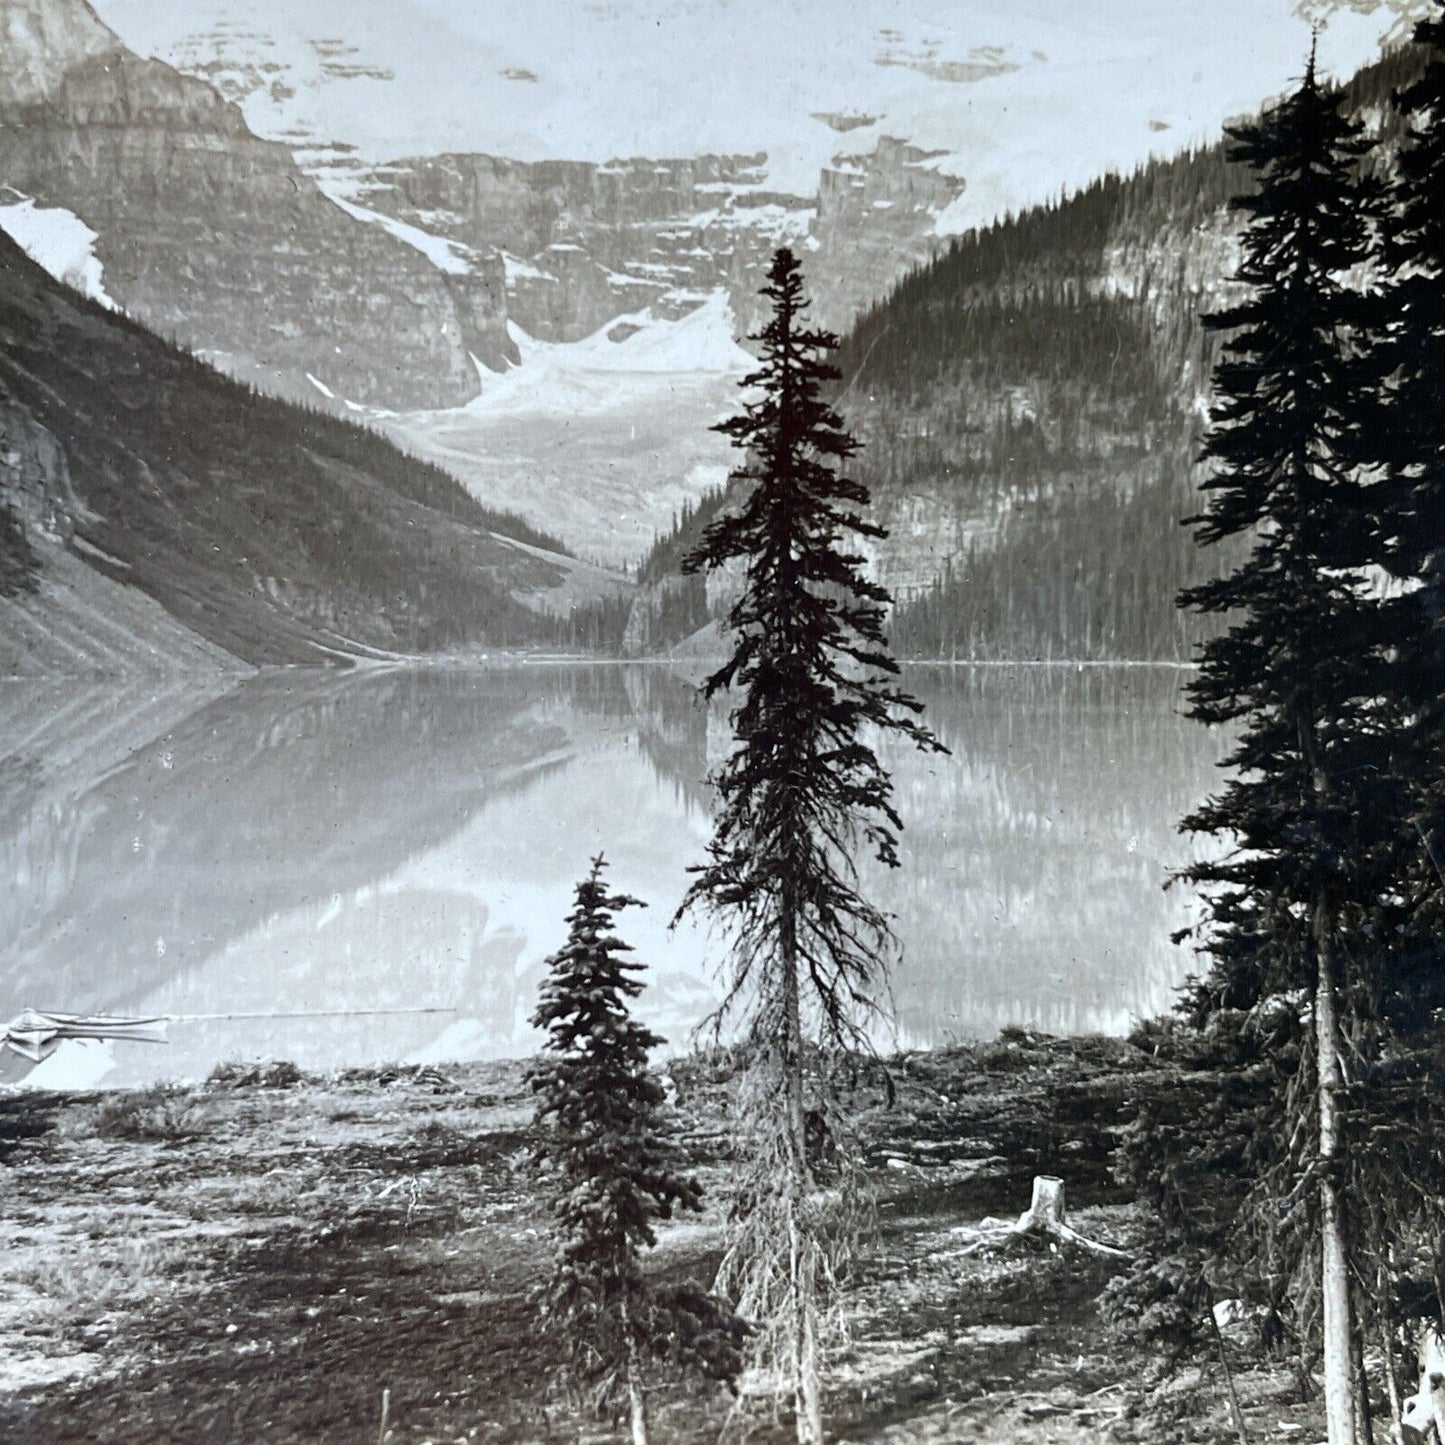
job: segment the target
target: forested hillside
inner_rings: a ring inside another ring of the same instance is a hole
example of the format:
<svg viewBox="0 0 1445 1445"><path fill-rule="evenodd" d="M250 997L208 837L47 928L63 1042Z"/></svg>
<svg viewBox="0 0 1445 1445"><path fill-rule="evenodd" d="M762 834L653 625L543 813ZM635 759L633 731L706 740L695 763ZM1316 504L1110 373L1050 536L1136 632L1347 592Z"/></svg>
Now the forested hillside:
<svg viewBox="0 0 1445 1445"><path fill-rule="evenodd" d="M1250 184L1247 174L1226 160L1223 142L1121 176L1105 176L1079 194L959 238L939 259L915 272L860 320L839 351L841 409L864 446L853 467L872 487L875 510L891 534L878 550L879 573L899 599L891 630L900 653L921 657L1186 659L1201 627L1173 606L1179 590L1232 563L1226 549L1201 557L1181 520L1197 511L1197 453L1218 339L1205 335L1199 316L1225 302L1237 244L1229 200ZM1419 69L1415 52L1406 46L1352 79L1349 102L1378 129L1390 127L1389 96ZM676 534L661 539L642 571L644 582L664 576L699 527L696 517L684 517Z"/></svg>
<svg viewBox="0 0 1445 1445"><path fill-rule="evenodd" d="M258 395L118 314L62 286L0 235L0 659L7 670L103 670L133 662L199 661L199 652L251 663L309 662L366 650L409 652L552 640L569 599L627 590L624 582L578 563L525 523L480 506L448 473L405 455L376 435L333 417Z"/></svg>

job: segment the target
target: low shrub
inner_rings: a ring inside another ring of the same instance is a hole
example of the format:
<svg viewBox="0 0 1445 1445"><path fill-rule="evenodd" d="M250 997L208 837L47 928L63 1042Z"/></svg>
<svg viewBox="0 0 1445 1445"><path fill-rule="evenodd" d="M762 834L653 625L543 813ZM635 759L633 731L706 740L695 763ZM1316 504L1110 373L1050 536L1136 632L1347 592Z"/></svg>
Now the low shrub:
<svg viewBox="0 0 1445 1445"><path fill-rule="evenodd" d="M98 1106L93 1121L93 1132L99 1137L117 1141L167 1143L179 1142L195 1137L199 1132L199 1119L194 1098L184 1089L169 1084L148 1089L117 1093Z"/></svg>

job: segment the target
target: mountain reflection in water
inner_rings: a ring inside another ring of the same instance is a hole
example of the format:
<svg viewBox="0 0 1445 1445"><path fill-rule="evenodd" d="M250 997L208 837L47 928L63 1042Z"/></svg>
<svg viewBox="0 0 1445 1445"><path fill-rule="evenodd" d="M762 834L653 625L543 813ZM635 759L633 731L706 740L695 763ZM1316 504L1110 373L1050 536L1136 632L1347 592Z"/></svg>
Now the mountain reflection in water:
<svg viewBox="0 0 1445 1445"><path fill-rule="evenodd" d="M719 997L712 962L722 951L699 927L667 927L708 835L706 772L729 742L724 716L701 710L687 681L661 667L535 667L271 675L228 688L0 685L0 865L13 883L4 897L0 1013L33 1007L184 1015L329 1014L323 1018L178 1020L169 1046L69 1047L31 1078L120 1081L204 1076L217 1061L266 1055L317 1068L390 1061L508 1056L531 1050L530 1015L545 956L562 941L573 884L595 852L606 851L615 885L650 901L622 925L651 971L640 1011L677 1045ZM910 669L909 680L952 757L926 757L888 747L906 827L901 872L866 878L896 920L903 951L893 982L899 1041L912 1047L992 1032L1009 1021L1061 1031L1126 1028L1132 1015L1165 1007L1190 958L1168 941L1187 900L1161 888L1167 869L1189 857L1175 821L1210 788L1221 739L1178 716L1179 673L1164 669L988 668Z"/></svg>

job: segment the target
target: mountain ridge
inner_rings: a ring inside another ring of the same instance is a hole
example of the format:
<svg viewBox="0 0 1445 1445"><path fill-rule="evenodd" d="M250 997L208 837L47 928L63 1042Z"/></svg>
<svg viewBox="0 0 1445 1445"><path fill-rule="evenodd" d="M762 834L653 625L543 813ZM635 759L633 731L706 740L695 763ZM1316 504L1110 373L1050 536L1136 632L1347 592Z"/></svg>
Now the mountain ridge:
<svg viewBox="0 0 1445 1445"><path fill-rule="evenodd" d="M853 466L872 488L874 516L891 534L872 553L877 573L898 599L890 629L900 654L918 658L1188 661L1200 635L1198 622L1175 608L1177 592L1230 563L1228 547L1202 553L1181 521L1197 510L1198 446L1219 338L1203 330L1199 316L1229 299L1238 231L1228 201L1251 184L1247 173L1227 160L1223 140L1126 175L1107 175L1073 196L956 238L946 252L904 279L848 333L835 360L846 380L840 400L848 424L864 445ZM640 574L648 584L630 633L663 648L679 640L645 620L664 608L679 616L671 572L701 525L725 500L714 493L673 534L662 536ZM1392 125L1388 96L1412 78L1420 62L1412 46L1401 45L1344 83L1348 104L1379 131ZM726 583L710 586L713 612L726 601Z"/></svg>
<svg viewBox="0 0 1445 1445"><path fill-rule="evenodd" d="M12 671L122 668L132 663L255 666L333 662L546 643L573 599L626 592L627 582L536 546L547 540L523 523L484 509L452 477L344 421L261 395L55 280L10 240L0 235L0 501L11 524L0 536L12 579L0 654ZM136 615L107 657L103 622L123 604Z"/></svg>
<svg viewBox="0 0 1445 1445"><path fill-rule="evenodd" d="M228 370L284 395L318 395L307 374L352 402L399 406L461 403L476 393L475 357L500 366L516 356L506 331L502 268L485 264L464 276L447 276L401 240L347 216L298 168L287 146L255 137L240 110L207 83L124 48L83 0L0 0L0 30L9 40L0 60L0 184L73 213L97 233L96 249L118 303L153 329L217 360Z"/></svg>

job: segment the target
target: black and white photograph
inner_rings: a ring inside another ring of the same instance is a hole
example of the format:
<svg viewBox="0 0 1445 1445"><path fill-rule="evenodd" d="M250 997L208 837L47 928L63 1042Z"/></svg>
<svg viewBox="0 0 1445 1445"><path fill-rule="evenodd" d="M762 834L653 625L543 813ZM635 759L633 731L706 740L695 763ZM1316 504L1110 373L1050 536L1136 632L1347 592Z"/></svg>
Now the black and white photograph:
<svg viewBox="0 0 1445 1445"><path fill-rule="evenodd" d="M1445 0L0 0L0 1445L1445 1445Z"/></svg>

